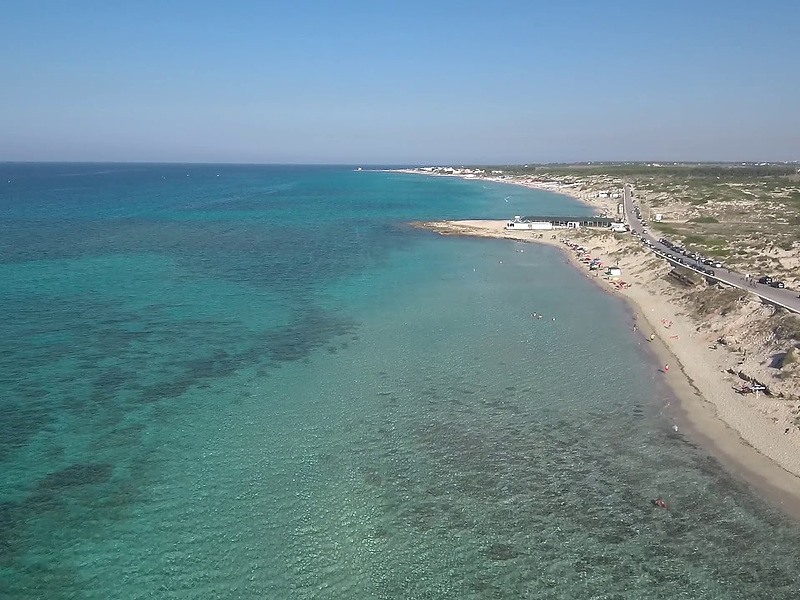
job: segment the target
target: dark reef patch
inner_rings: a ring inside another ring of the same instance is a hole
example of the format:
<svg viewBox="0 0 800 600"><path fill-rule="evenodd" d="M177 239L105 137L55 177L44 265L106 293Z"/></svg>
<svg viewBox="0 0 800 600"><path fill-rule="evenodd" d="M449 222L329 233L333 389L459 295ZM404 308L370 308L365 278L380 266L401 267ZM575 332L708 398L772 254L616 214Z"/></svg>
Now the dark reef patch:
<svg viewBox="0 0 800 600"><path fill-rule="evenodd" d="M312 307L298 313L294 319L284 326L267 332L261 337L266 351L271 360L279 362L289 362L301 360L309 356L313 351L326 345L332 338L352 333L356 329L357 323L351 320L337 317L331 314Z"/></svg>
<svg viewBox="0 0 800 600"><path fill-rule="evenodd" d="M109 463L86 463L84 464L75 464L50 474L40 481L37 487L37 491L53 491L72 487L106 483L111 479L113 472L113 466Z"/></svg>
<svg viewBox="0 0 800 600"><path fill-rule="evenodd" d="M494 561L505 561L517 558L520 554L516 551L512 545L504 543L495 542L489 546L486 552L487 557Z"/></svg>

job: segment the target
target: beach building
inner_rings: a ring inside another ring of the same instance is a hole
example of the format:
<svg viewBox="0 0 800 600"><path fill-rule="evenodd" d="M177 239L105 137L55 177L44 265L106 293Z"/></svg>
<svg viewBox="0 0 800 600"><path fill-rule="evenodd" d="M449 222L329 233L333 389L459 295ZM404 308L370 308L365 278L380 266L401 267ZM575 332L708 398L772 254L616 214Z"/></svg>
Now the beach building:
<svg viewBox="0 0 800 600"><path fill-rule="evenodd" d="M613 219L606 217L576 217L542 216L522 216L516 215L513 220L507 221L504 227L507 230L540 230L563 229L578 229L582 227L607 228L611 226Z"/></svg>
<svg viewBox="0 0 800 600"><path fill-rule="evenodd" d="M519 221L515 219L514 221L508 221L504 228L507 230L535 230L539 231L546 230L550 230L554 229L553 223L549 221Z"/></svg>

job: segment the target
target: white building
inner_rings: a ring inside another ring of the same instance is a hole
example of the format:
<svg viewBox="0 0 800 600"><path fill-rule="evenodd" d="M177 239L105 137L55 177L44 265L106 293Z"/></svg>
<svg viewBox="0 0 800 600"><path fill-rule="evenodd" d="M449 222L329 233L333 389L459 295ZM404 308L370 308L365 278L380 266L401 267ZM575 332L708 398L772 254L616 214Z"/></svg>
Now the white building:
<svg viewBox="0 0 800 600"><path fill-rule="evenodd" d="M524 222L514 220L516 221L508 221L503 229L510 230L552 230L554 227L552 223L544 221L530 222Z"/></svg>

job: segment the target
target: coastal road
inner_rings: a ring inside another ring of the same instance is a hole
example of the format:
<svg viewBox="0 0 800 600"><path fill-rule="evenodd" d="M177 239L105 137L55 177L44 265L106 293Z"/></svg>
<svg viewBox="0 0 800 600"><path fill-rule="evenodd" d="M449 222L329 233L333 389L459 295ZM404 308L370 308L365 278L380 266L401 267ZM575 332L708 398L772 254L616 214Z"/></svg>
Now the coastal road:
<svg viewBox="0 0 800 600"><path fill-rule="evenodd" d="M743 274L723 268L712 268L714 275L707 274L699 269L707 267L691 259L660 243L657 239L653 238L646 226L642 224L641 214L633 199L633 194L629 184L625 184L623 191L623 213L631 229L631 233L637 234L655 251L674 264L694 270L709 278L717 280L752 293L771 303L776 304L796 313L800 313L800 298L796 290L774 288L768 285L748 282ZM764 274L751 274L755 280Z"/></svg>

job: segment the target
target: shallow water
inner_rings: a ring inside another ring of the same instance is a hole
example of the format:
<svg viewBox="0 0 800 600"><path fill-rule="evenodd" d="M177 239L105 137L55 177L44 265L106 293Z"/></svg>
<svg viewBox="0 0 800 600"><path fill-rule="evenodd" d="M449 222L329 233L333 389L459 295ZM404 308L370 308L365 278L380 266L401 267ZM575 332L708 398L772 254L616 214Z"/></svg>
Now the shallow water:
<svg viewBox="0 0 800 600"><path fill-rule="evenodd" d="M796 598L799 528L768 507L670 426L665 395L641 340L631 335L627 309L570 268L556 249L503 241L444 238L406 227L408 220L579 211L570 201L551 194L478 182L321 168L203 166L2 165L1 191L3 307L6 317L0 325L0 473L0 595L13 598L206 597L277 598ZM669 499L669 512L651 507L656 495Z"/></svg>

